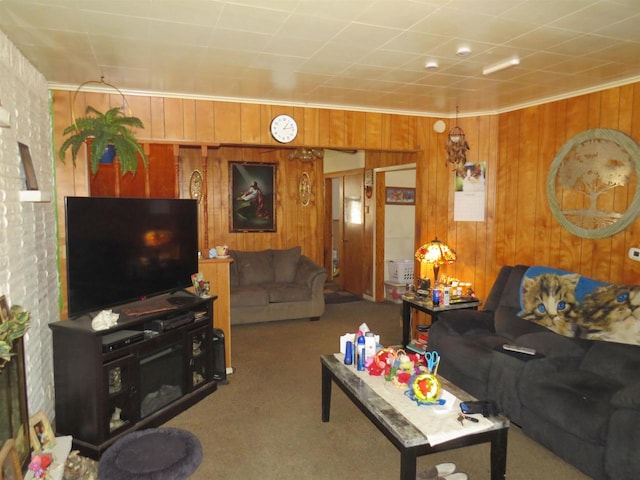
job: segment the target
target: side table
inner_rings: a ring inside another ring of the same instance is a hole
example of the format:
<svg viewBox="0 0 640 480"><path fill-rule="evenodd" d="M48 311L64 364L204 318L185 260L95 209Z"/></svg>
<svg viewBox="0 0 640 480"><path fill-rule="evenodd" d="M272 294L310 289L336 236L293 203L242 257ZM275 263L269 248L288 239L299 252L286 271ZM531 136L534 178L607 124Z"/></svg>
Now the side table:
<svg viewBox="0 0 640 480"><path fill-rule="evenodd" d="M436 322L439 313L452 310L469 309L477 310L482 303L480 300L473 301L452 303L447 306L442 305L434 307L431 299L422 300L415 297L414 294L405 294L401 296L402 302L402 318L403 324L402 343L405 348L410 342L412 333L411 330L411 311L412 309L424 312L430 315L432 320L432 324Z"/></svg>

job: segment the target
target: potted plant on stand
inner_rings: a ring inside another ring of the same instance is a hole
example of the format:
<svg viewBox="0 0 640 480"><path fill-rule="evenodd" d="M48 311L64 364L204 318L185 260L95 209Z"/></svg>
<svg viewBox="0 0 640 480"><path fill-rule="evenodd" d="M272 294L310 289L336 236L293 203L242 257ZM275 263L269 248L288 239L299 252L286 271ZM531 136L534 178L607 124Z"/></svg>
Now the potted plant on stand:
<svg viewBox="0 0 640 480"><path fill-rule="evenodd" d="M79 118L65 129L63 133L70 136L66 138L59 151L59 157L64 162L66 151L71 147L72 160L75 166L78 152L83 143L92 138L90 146L91 170L93 174L97 172L99 165L105 156L113 161L114 156L118 157L123 175L129 172L136 173L139 161L138 154L147 167L147 158L142 147L137 141L131 129L136 128L143 128L143 123L139 118L124 115L122 108L118 107L113 108L104 113L100 112L89 105L86 110L86 116Z"/></svg>

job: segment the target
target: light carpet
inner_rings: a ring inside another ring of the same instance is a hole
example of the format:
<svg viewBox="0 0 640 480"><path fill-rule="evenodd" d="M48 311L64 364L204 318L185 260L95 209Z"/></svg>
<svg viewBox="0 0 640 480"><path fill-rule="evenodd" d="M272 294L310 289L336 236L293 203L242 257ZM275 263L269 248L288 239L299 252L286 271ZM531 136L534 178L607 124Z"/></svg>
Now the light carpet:
<svg viewBox="0 0 640 480"><path fill-rule="evenodd" d="M229 376L229 384L219 386L218 391L171 420L166 425L191 431L198 436L205 456L200 467L191 478L195 480L267 480L312 479L324 480L395 479L399 477L400 456L397 450L337 387L333 388L331 422L321 422L321 377L319 355L339 351L339 335L354 331L365 321L374 332L381 335L381 342L386 345L399 344L401 339L401 307L395 304L363 301L327 306L324 316L317 322L302 320L233 326L231 336L234 373ZM508 480L583 480L588 478L522 433L516 426L509 431L507 473ZM422 472L439 463L453 462L473 480L490 479L489 445L481 445L420 457L417 471Z"/></svg>

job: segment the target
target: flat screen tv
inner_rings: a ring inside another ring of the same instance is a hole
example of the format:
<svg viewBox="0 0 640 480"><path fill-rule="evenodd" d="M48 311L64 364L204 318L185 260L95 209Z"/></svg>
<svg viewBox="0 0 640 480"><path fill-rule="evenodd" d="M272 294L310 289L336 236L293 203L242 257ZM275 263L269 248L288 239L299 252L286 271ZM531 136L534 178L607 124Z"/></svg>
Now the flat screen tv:
<svg viewBox="0 0 640 480"><path fill-rule="evenodd" d="M68 301L69 317L113 307L168 292L180 290L191 285L191 275L198 271L198 250L197 201L185 199L165 199L94 197L65 197Z"/></svg>

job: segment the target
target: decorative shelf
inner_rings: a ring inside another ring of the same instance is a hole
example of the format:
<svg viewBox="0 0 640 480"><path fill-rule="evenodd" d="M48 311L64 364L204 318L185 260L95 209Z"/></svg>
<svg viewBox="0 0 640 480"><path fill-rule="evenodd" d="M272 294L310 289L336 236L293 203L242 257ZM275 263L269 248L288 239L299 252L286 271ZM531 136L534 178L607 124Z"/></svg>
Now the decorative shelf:
<svg viewBox="0 0 640 480"><path fill-rule="evenodd" d="M40 190L23 190L19 192L19 202L32 202L36 203L51 202L51 194L48 192L44 192Z"/></svg>

